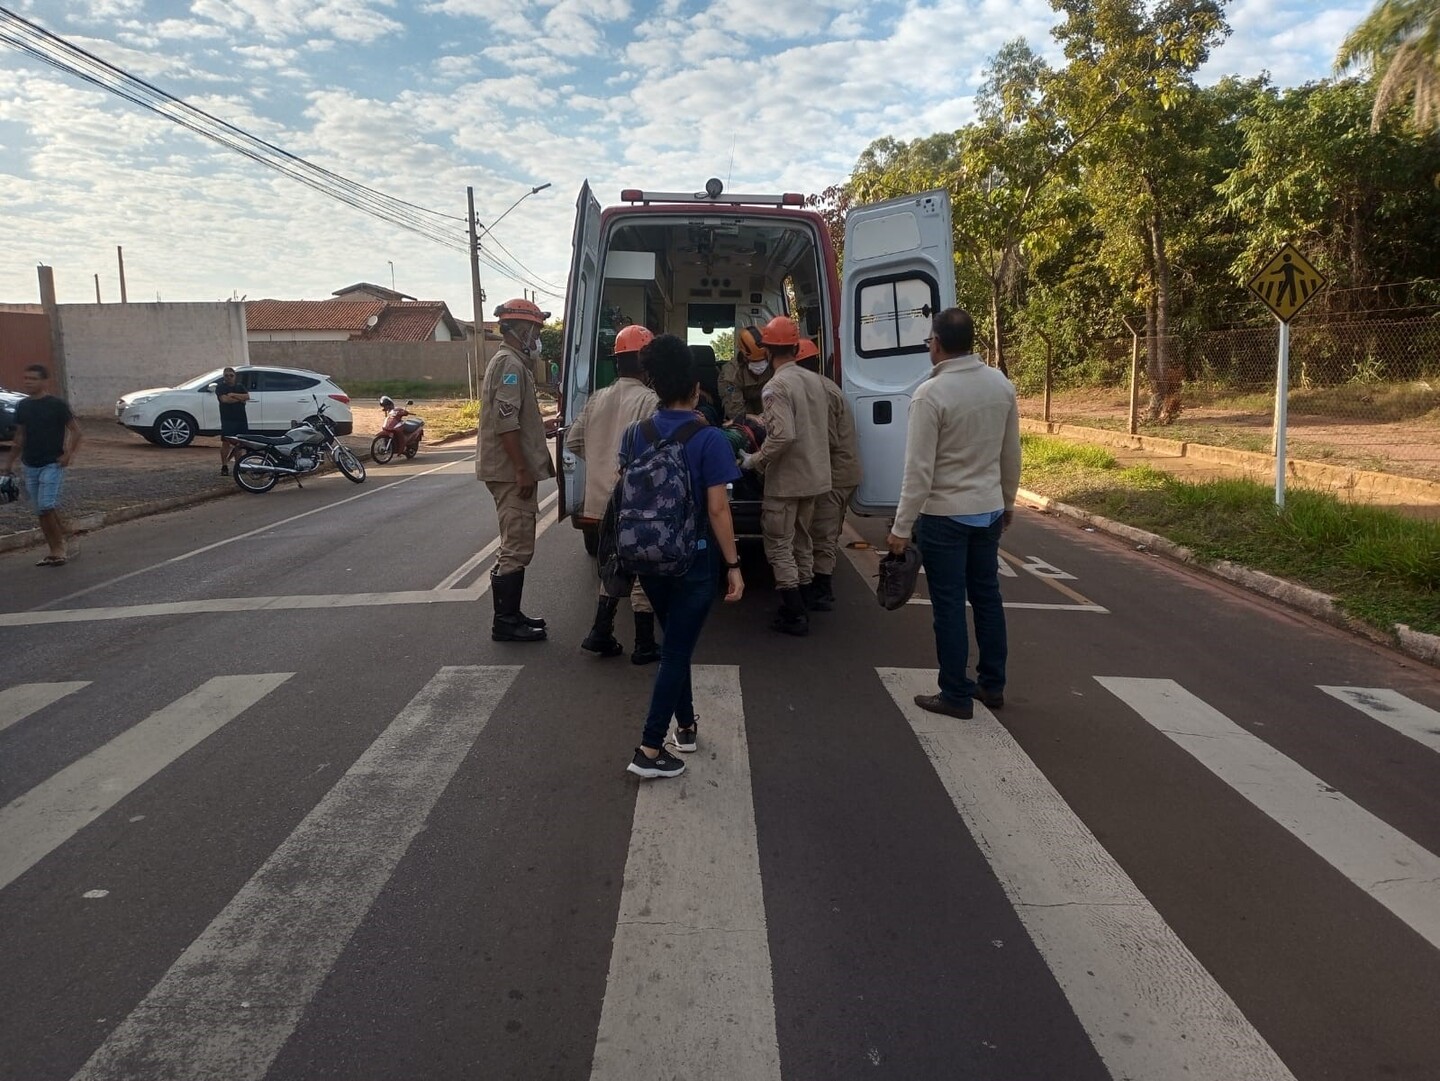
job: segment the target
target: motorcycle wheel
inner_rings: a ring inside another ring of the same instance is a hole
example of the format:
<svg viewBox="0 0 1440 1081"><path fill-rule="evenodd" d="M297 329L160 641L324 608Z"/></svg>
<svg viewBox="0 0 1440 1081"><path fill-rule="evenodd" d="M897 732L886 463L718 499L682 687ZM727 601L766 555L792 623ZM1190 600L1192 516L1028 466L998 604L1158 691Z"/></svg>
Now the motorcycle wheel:
<svg viewBox="0 0 1440 1081"><path fill-rule="evenodd" d="M353 483L362 483L366 478L366 472L363 464L360 460L349 448L342 445L337 445L334 450L334 460L341 472Z"/></svg>
<svg viewBox="0 0 1440 1081"><path fill-rule="evenodd" d="M242 490L254 494L263 494L272 489L278 481L279 475L272 472L252 470L250 466L257 465L270 466L276 464L272 456L261 452L247 453L236 462L233 468L233 474L236 485Z"/></svg>
<svg viewBox="0 0 1440 1081"><path fill-rule="evenodd" d="M419 441L417 440L407 446L404 452L404 456L408 459L413 459L418 452L419 446Z"/></svg>
<svg viewBox="0 0 1440 1081"><path fill-rule="evenodd" d="M386 464L392 460L394 456L393 440L388 436L380 435L373 440L371 447L371 453L373 460L379 464Z"/></svg>

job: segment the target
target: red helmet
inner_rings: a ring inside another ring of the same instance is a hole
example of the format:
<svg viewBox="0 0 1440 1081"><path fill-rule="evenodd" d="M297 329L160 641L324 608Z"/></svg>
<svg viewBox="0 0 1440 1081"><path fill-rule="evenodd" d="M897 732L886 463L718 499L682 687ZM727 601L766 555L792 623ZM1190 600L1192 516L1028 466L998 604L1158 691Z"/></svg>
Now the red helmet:
<svg viewBox="0 0 1440 1081"><path fill-rule="evenodd" d="M820 356L820 350L814 341L808 338L802 338L799 344L797 352L797 360L802 362Z"/></svg>
<svg viewBox="0 0 1440 1081"><path fill-rule="evenodd" d="M781 315L775 317L766 324L761 332L761 341L766 346L789 347L798 346L800 339L797 325L790 317Z"/></svg>
<svg viewBox="0 0 1440 1081"><path fill-rule="evenodd" d="M735 336L736 347L738 356L744 361L752 363L758 363L766 359L761 339L762 331L758 326L746 326L738 331Z"/></svg>
<svg viewBox="0 0 1440 1081"><path fill-rule="evenodd" d="M612 351L616 355L624 353L637 352L654 339L654 334L645 326L638 324L630 324L619 331L616 337Z"/></svg>
<svg viewBox="0 0 1440 1081"><path fill-rule="evenodd" d="M515 298L501 304L493 311L496 317L501 323L519 321L542 325L550 313L542 311L535 303L523 298Z"/></svg>

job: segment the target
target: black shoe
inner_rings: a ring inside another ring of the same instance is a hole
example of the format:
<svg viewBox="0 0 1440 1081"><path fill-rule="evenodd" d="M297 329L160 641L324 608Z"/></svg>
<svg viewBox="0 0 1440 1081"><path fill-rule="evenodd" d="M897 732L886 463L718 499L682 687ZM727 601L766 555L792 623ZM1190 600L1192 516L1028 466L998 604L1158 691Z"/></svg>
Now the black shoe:
<svg viewBox="0 0 1440 1081"><path fill-rule="evenodd" d="M698 728L698 715L688 728L681 728L677 726L673 735L668 742L671 747L683 753L691 753L697 750Z"/></svg>
<svg viewBox="0 0 1440 1081"><path fill-rule="evenodd" d="M687 767L682 761L662 749L657 757L652 759L645 755L642 749L637 747L631 762L627 767L627 771L640 777L650 779L672 777L682 774Z"/></svg>
<svg viewBox="0 0 1440 1081"><path fill-rule="evenodd" d="M581 644L581 649L604 658L622 655L624 651L623 646L615 637L613 632L615 612L619 602L614 598L603 597L598 600L593 626Z"/></svg>
<svg viewBox="0 0 1440 1081"><path fill-rule="evenodd" d="M1002 708L1004 704L1003 690L990 691L982 687L978 689L975 698L988 708L993 710Z"/></svg>
<svg viewBox="0 0 1440 1081"><path fill-rule="evenodd" d="M782 605L771 625L772 629L795 636L808 635L809 621L799 589L779 590Z"/></svg>
<svg viewBox="0 0 1440 1081"><path fill-rule="evenodd" d="M660 659L660 649L655 640L654 635L655 618L652 612L635 612L634 616L635 624L635 645L631 655L631 663L635 665L643 665L656 662Z"/></svg>
<svg viewBox="0 0 1440 1081"><path fill-rule="evenodd" d="M812 585L812 593L808 603L812 610L825 612L833 610L835 598L833 592L832 575L816 573Z"/></svg>
<svg viewBox="0 0 1440 1081"><path fill-rule="evenodd" d="M973 719L973 703L968 699L963 705L945 700L939 695L915 695L914 700L915 704L927 711L961 719Z"/></svg>

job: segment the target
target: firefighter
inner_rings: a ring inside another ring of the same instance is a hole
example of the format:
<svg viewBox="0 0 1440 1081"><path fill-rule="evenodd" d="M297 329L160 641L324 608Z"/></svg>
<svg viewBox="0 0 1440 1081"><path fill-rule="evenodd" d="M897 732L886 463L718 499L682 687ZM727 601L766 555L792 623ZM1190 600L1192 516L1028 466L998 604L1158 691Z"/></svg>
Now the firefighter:
<svg viewBox="0 0 1440 1081"><path fill-rule="evenodd" d="M497 641L528 642L542 641L547 637L545 620L526 616L520 609L526 568L533 556L538 512L537 485L556 475L548 451L530 362L539 344L541 327L548 315L527 299L512 299L495 308L504 345L492 355L482 379L476 466L477 478L485 482L496 504L500 544L490 581L494 610L491 638Z"/></svg>
<svg viewBox="0 0 1440 1081"><path fill-rule="evenodd" d="M742 456L741 467L765 471L761 521L764 546L782 602L772 628L796 636L808 634L809 625L805 595L811 593L813 577L813 544L810 533L816 498L829 492L831 485L828 428L829 406L821 377L796 365L800 337L795 321L784 315L775 317L763 328L761 338L774 373L763 389L765 440L757 451Z"/></svg>
<svg viewBox="0 0 1440 1081"><path fill-rule="evenodd" d="M587 462L584 510L586 518L602 519L617 479L619 451L622 436L632 424L652 416L658 407L658 400L643 376L639 351L655 337L652 332L640 324L631 324L619 330L612 349L618 377L615 383L591 396L565 438L565 448ZM594 623L580 648L604 658L623 655L623 647L614 635L614 620L620 598L608 596L602 583ZM635 647L630 660L639 666L659 660L660 654L654 636L655 619L652 608L637 577L630 595L635 625Z"/></svg>
<svg viewBox="0 0 1440 1081"><path fill-rule="evenodd" d="M815 611L830 611L834 605L833 578L839 542L847 506L861 478L858 447L853 417L844 394L834 380L821 376L828 403L828 434L831 474L831 490L817 498L811 525L814 577L809 606ZM819 375L820 351L809 338L801 340L797 356L798 364Z"/></svg>
<svg viewBox="0 0 1440 1081"><path fill-rule="evenodd" d="M761 327L748 326L737 330L735 336L736 356L722 365L718 377L724 419L729 422L740 422L748 418L758 420L763 411L762 390L774 374L770 360L763 343Z"/></svg>

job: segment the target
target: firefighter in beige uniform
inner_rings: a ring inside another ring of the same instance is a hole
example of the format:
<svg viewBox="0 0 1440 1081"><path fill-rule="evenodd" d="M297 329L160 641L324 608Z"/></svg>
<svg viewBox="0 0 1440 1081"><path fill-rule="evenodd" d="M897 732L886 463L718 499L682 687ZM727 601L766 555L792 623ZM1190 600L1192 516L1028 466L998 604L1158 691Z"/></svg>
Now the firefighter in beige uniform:
<svg viewBox="0 0 1440 1081"><path fill-rule="evenodd" d="M763 409L762 390L774 373L761 339L762 335L761 327L747 326L738 330L735 335L736 356L722 365L718 375L718 382L724 419L729 422L741 422L748 416L760 417Z"/></svg>
<svg viewBox="0 0 1440 1081"><path fill-rule="evenodd" d="M490 359L482 379L476 469L477 477L486 483L496 503L500 545L490 581L494 607L492 638L497 641L532 642L546 639L545 620L525 616L520 608L526 567L533 557L538 511L537 487L540 481L556 475L546 445L544 426L536 398L536 387L528 360L547 314L527 299L513 299L495 309L504 343Z"/></svg>
<svg viewBox="0 0 1440 1081"><path fill-rule="evenodd" d="M837 558L838 544L848 504L861 479L858 446L853 417L843 391L833 380L821 376L828 403L828 437L831 473L831 490L817 498L811 525L814 573L812 595L808 604L815 611L830 611L834 605L833 574ZM809 338L800 342L797 358L802 367L819 375L819 349Z"/></svg>
<svg viewBox="0 0 1440 1081"><path fill-rule="evenodd" d="M812 592L813 548L810 532L816 497L831 490L828 431L828 404L821 377L796 365L799 336L795 322L786 316L776 316L763 328L762 337L774 371L763 392L766 438L759 450L742 458L743 468L763 469L765 476L761 521L764 546L782 603L772 628L796 636L808 633L808 617L804 594Z"/></svg>
<svg viewBox="0 0 1440 1081"><path fill-rule="evenodd" d="M655 335L642 325L632 324L618 331L613 349L618 377L614 383L591 396L565 438L565 448L587 463L584 508L585 518L602 519L618 477L619 448L628 427L653 415L659 407L657 397L644 380L638 353ZM614 621L619 599L608 595L601 584L594 624L580 647L602 657L620 656L625 650L614 635ZM635 624L635 647L630 660L637 665L659 660L659 649L654 638L655 616L637 576L630 595Z"/></svg>

